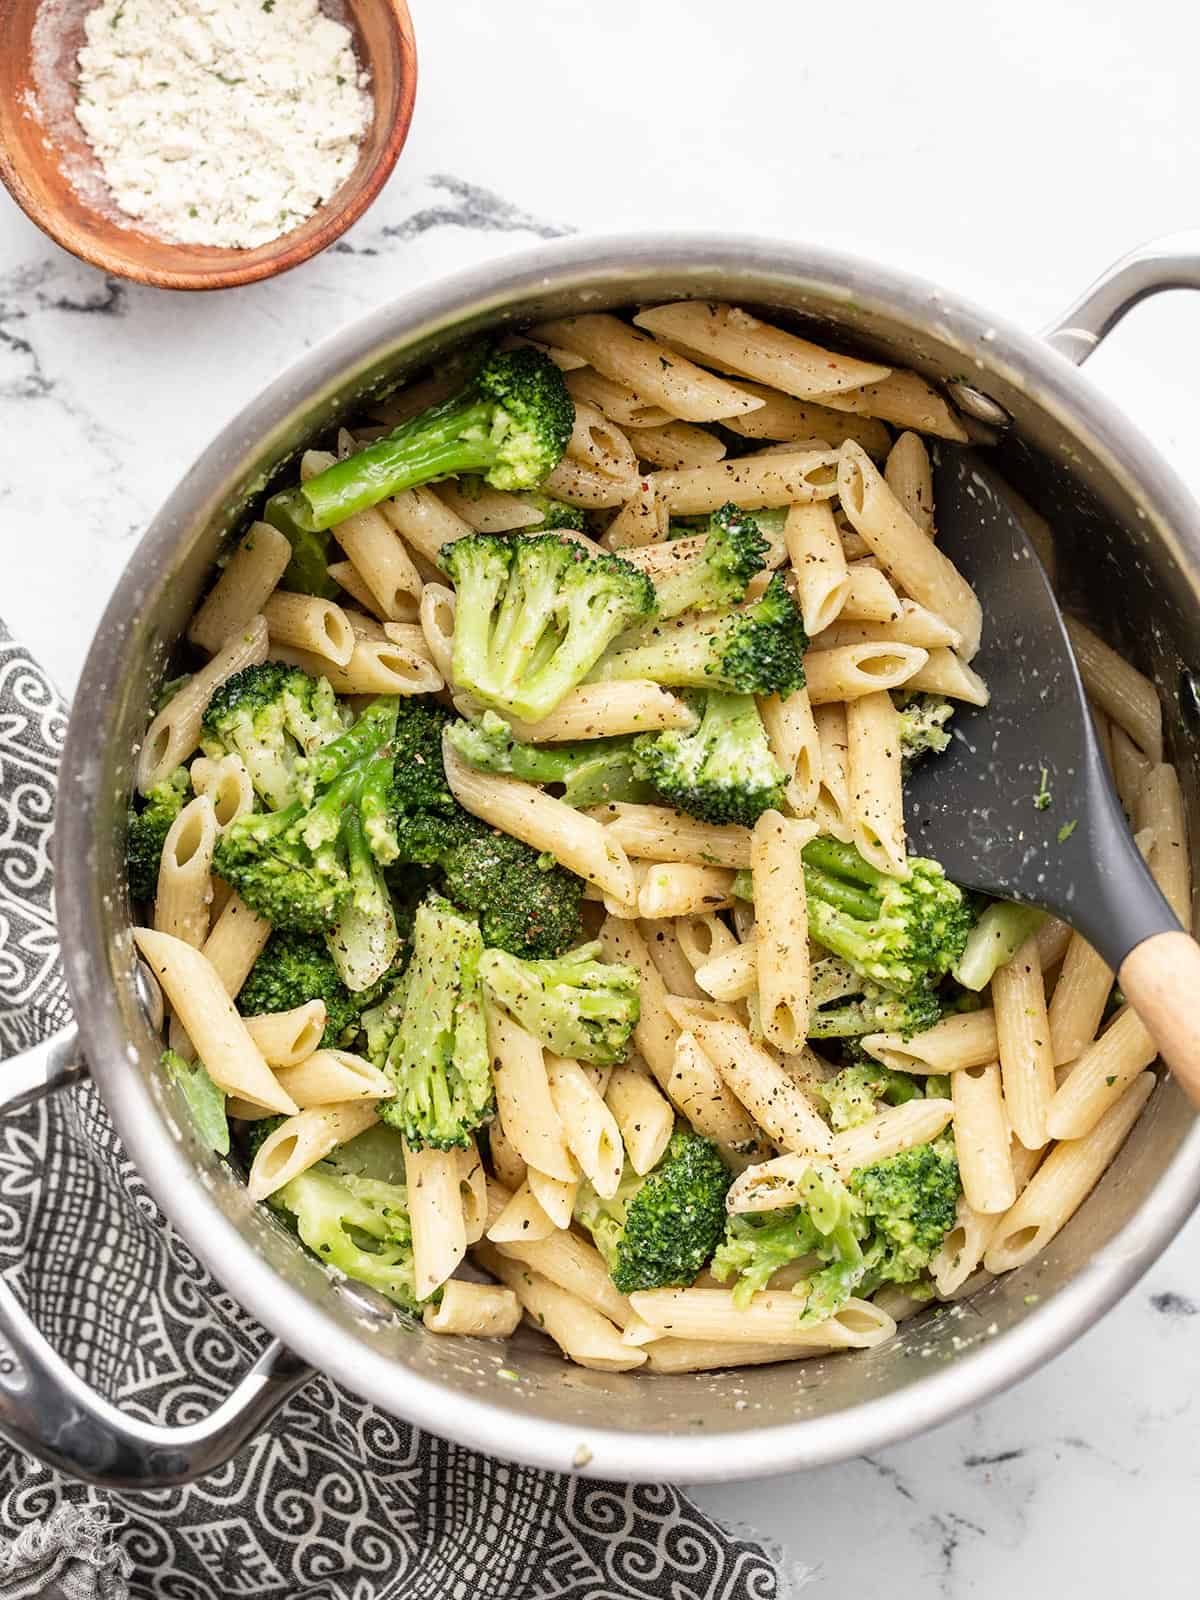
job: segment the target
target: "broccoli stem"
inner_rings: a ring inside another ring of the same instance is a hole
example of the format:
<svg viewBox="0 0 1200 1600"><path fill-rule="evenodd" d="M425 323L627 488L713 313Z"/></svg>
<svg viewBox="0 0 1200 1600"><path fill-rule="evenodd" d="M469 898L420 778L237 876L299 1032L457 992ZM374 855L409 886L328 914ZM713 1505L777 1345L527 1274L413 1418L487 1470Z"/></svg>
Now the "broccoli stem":
<svg viewBox="0 0 1200 1600"><path fill-rule="evenodd" d="M999 967L1011 960L1021 946L1047 918L1045 913L1033 907L1006 902L995 902L988 906L970 931L961 958L951 969L953 977L965 988L978 992L986 987Z"/></svg>

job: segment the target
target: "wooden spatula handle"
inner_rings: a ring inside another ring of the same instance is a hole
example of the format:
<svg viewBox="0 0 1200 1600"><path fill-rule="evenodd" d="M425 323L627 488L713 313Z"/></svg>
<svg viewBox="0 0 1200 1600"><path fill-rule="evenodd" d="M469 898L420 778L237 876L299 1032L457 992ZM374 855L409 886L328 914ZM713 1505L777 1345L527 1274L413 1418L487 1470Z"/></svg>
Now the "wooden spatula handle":
<svg viewBox="0 0 1200 1600"><path fill-rule="evenodd" d="M1200 1106L1200 944L1183 931L1167 931L1143 940L1126 958L1118 972L1119 985L1159 1047L1161 1055L1194 1104Z"/></svg>

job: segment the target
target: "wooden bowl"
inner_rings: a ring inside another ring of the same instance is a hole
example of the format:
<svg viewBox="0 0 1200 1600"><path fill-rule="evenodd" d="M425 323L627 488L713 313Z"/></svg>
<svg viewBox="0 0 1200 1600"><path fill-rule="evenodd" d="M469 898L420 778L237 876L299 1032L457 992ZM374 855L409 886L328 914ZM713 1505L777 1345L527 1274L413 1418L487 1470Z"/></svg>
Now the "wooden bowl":
<svg viewBox="0 0 1200 1600"><path fill-rule="evenodd" d="M65 249L109 273L158 287L189 290L226 288L268 278L306 261L339 237L370 206L394 167L411 123L417 78L415 43L406 0L343 0L344 19L353 32L358 59L369 72L375 113L354 169L337 191L303 224L265 245L243 250L176 244L148 233L110 202L100 167L74 116L74 96L84 19L97 0L0 0L0 178L26 214Z"/></svg>

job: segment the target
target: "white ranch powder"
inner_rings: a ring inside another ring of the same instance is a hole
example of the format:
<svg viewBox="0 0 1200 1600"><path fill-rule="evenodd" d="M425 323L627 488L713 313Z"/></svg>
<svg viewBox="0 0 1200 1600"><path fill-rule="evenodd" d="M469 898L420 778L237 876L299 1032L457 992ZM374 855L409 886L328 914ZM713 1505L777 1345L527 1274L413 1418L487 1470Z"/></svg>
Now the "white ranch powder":
<svg viewBox="0 0 1200 1600"><path fill-rule="evenodd" d="M86 18L87 43L79 52L80 77L76 113L120 209L163 237L188 244L248 248L267 243L308 218L351 172L371 118L371 101L354 54L349 29L319 12L318 0L103 0Z"/></svg>

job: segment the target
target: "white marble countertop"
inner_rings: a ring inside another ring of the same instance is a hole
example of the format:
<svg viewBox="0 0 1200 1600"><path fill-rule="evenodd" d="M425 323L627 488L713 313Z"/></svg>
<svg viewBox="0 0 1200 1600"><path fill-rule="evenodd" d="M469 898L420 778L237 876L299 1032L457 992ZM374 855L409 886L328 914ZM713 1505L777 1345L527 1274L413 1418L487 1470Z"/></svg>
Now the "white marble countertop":
<svg viewBox="0 0 1200 1600"><path fill-rule="evenodd" d="M221 296L170 296L106 280L53 247L6 201L0 203L0 519L5 544L0 611L70 693L110 589L152 512L222 421L322 334L439 273L568 230L697 225L809 238L920 271L1034 328L1061 308L1109 261L1142 239L1188 226L1200 157L1200 110L1192 72L1200 25L1171 0L1102 9L1066 0L932 0L908 9L869 0L837 13L762 0L733 9L714 0L535 4L530 0L413 0L422 76L411 138L390 186L342 245L283 279ZM990 1406L898 1449L807 1475L703 1491L703 1504L777 1543L787 1569L830 1598L871 1591L881 1579L898 1595L1004 1600L1012 1593L1182 1596L1196 1593L1189 1515L1198 1487L1193 1396L1200 1384L1200 1233L1194 1223L1117 1310L1062 1358ZM1200 347L1200 297L1170 296L1139 309L1088 368L1200 489L1194 430L1200 384L1193 352Z"/></svg>

